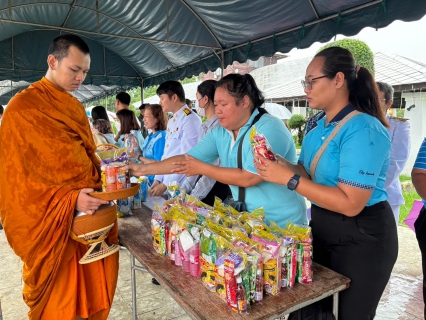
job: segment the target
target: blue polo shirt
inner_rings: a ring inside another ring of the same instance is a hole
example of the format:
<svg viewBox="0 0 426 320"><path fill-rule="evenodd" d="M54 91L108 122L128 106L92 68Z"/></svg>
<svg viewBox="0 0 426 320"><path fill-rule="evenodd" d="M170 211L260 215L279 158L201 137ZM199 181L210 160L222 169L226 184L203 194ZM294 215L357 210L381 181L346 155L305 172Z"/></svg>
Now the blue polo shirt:
<svg viewBox="0 0 426 320"><path fill-rule="evenodd" d="M384 188L386 173L390 160L390 150L391 144L389 135L386 129L377 118L364 113L352 118L342 127L334 138L329 144L319 161L315 174L314 182L324 185L336 187L339 183L366 190L374 190L366 206L370 206L387 199L387 194ZM313 158L335 127L346 115L356 109L350 104L343 109L326 125L325 113L321 112L316 115L308 122L299 161L305 168L310 175L310 166Z"/></svg>
<svg viewBox="0 0 426 320"><path fill-rule="evenodd" d="M304 198L295 192L291 191L284 185L279 185L268 182L262 182L256 185L246 188L245 202L248 210L251 211L259 207L263 206L265 211L266 219L274 221L282 227L289 221L300 224L307 224L306 211L306 206ZM257 175L257 171L253 163L254 159L249 140L249 130L255 116L259 113L256 108L247 123L240 129L236 140L234 142L233 133L219 126L208 132L199 143L187 153L204 162L212 164L219 157L222 167L238 168L237 162L238 146L242 135L247 132L244 138L242 149L242 161L243 169ZM272 147L273 152L279 154L292 163L296 163L297 159L294 143L291 135L289 131L281 120L268 114L264 114L255 125L258 130L265 136ZM238 199L238 186L230 186L234 199Z"/></svg>
<svg viewBox="0 0 426 320"><path fill-rule="evenodd" d="M419 150L413 169L417 169L426 170L426 138L425 138ZM423 201L425 204L425 208L426 206L426 201L424 198Z"/></svg>

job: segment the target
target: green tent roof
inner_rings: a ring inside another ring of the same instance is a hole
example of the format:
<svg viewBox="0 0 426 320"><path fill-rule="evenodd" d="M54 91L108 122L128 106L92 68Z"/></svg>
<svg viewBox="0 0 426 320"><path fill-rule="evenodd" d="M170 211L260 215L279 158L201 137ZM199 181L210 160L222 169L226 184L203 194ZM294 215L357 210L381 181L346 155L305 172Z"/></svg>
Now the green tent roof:
<svg viewBox="0 0 426 320"><path fill-rule="evenodd" d="M257 60L261 56L271 56L276 52L289 52L293 47L306 48L316 41L327 42L337 33L349 36L354 35L367 26L381 28L396 20L413 21L422 18L426 12L426 1L414 0L363 1L359 0L226 0L132 0L122 1L104 0L100 1L88 0L35 1L27 0L0 0L0 81L5 80L33 82L41 78L47 69L47 49L53 38L62 33L74 33L83 37L90 47L92 60L90 72L83 84L126 87L155 85L169 79L179 79L222 67L222 60L225 66L235 61Z"/></svg>

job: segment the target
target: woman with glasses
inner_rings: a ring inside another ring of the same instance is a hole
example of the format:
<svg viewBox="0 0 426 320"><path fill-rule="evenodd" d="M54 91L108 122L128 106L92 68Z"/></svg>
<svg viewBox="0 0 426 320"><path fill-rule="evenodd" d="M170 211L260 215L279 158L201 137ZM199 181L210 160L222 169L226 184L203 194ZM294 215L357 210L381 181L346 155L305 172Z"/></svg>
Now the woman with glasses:
<svg viewBox="0 0 426 320"><path fill-rule="evenodd" d="M388 125L384 113L379 104L377 87L372 75L367 69L357 66L351 53L346 49L335 47L323 50L316 55L307 68L305 80L302 82L310 108L321 111L308 122L298 165L293 165L284 160L277 163L262 159L266 164L256 163L256 169L266 181L282 184L304 196L312 202L312 213L313 255L314 261L346 276L351 279L350 287L339 294L339 320L365 320L374 318L377 306L387 283L397 257L398 245L396 226L384 187L389 160L390 139L386 129ZM340 127L319 158L317 153L337 126L344 118L347 122ZM311 312L327 309L331 306L329 301L302 311L304 319Z"/></svg>
<svg viewBox="0 0 426 320"><path fill-rule="evenodd" d="M289 190L284 186L280 186L263 180L256 172L253 162L253 156L248 133L255 119L257 119L256 128L265 135L274 150L293 163L297 163L296 152L292 136L281 120L268 114L263 107L264 99L254 80L250 75L230 74L218 81L214 95L214 111L220 125L208 132L197 145L184 155L176 156L153 164L141 165L131 162L127 168L132 170L132 174L139 175L176 173L190 176L197 175L203 175L230 186L234 199L238 199L239 186L245 189L245 204L249 212L257 208L264 207L267 224L271 220L284 227L288 221L301 224L307 224L305 199L300 195ZM199 107L204 108L209 97L203 97L203 92L199 91L197 95L199 100ZM241 168L238 167L238 151L240 143L242 147ZM214 165L219 158L221 167Z"/></svg>

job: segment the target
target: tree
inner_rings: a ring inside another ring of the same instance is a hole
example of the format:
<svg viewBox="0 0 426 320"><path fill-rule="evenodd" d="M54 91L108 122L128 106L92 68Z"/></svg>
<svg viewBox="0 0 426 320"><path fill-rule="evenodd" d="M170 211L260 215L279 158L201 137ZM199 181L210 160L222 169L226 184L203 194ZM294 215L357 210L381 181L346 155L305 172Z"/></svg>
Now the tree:
<svg viewBox="0 0 426 320"><path fill-rule="evenodd" d="M367 69L374 75L375 71L374 66L374 54L366 43L362 41L354 39L347 38L340 40L327 44L319 49L318 52L330 47L339 47L347 49L353 53L357 65L361 66Z"/></svg>
<svg viewBox="0 0 426 320"><path fill-rule="evenodd" d="M303 141L305 128L306 120L301 114L295 114L288 120L287 124L289 128L293 130L297 130L297 145L301 146Z"/></svg>

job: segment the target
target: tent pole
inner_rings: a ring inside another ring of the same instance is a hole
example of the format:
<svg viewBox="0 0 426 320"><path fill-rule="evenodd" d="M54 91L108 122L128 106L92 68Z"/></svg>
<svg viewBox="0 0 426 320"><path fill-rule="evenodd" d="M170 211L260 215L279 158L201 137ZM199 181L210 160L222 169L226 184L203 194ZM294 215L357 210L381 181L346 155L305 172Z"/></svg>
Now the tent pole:
<svg viewBox="0 0 426 320"><path fill-rule="evenodd" d="M221 78L223 78L224 77L225 69L224 52L223 49L221 52Z"/></svg>
<svg viewBox="0 0 426 320"><path fill-rule="evenodd" d="M141 80L141 104L145 103L144 102L144 97L143 82L143 77Z"/></svg>

